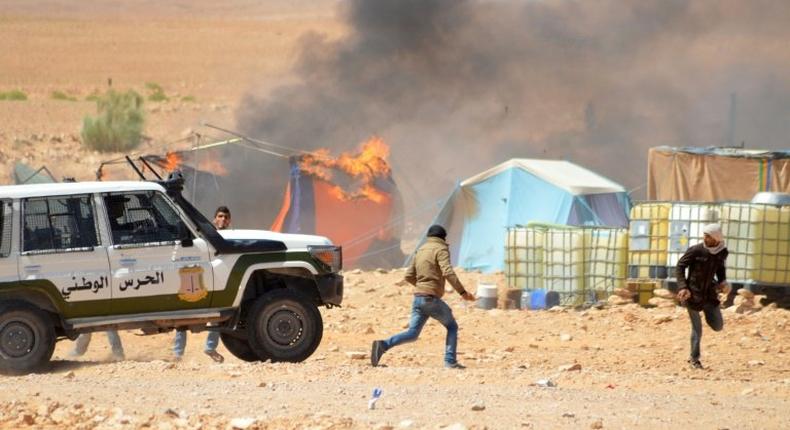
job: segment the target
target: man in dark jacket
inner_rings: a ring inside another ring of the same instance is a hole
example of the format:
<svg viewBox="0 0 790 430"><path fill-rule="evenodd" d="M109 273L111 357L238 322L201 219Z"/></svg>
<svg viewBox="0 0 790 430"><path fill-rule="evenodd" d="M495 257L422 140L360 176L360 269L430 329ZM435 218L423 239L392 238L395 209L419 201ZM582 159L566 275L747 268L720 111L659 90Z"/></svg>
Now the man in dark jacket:
<svg viewBox="0 0 790 430"><path fill-rule="evenodd" d="M441 298L444 293L445 279L466 300L472 301L476 298L464 288L451 266L449 250L446 240L446 231L442 226L434 225L428 229L426 242L417 250L404 279L415 288L409 327L405 332L397 334L386 340L377 340L372 343L371 364L377 366L382 355L391 348L404 343L416 341L429 317L437 319L447 330L444 361L447 368L461 369L465 368L456 359L457 334L458 326L449 307Z"/></svg>
<svg viewBox="0 0 790 430"><path fill-rule="evenodd" d="M708 224L703 229L704 235L703 242L689 248L676 264L676 277L678 284L678 300L687 307L692 326L691 341L691 354L689 360L692 367L701 369L702 365L700 361L700 342L702 334L702 324L699 312L704 312L706 323L715 331L720 331L723 327L723 319L719 306L718 293L726 287L726 273L725 264L728 253L719 224Z"/></svg>

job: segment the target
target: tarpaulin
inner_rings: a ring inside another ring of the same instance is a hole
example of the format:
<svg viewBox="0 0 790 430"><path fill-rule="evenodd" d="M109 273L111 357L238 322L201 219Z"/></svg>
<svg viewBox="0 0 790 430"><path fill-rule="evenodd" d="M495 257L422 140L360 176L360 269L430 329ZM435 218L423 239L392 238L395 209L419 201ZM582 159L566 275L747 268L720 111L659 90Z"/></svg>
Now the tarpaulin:
<svg viewBox="0 0 790 430"><path fill-rule="evenodd" d="M657 147L649 150L648 161L647 199L663 201L692 201L707 202L730 201L749 201L757 193L763 191L790 192L790 151L770 151L729 148L685 148Z"/></svg>

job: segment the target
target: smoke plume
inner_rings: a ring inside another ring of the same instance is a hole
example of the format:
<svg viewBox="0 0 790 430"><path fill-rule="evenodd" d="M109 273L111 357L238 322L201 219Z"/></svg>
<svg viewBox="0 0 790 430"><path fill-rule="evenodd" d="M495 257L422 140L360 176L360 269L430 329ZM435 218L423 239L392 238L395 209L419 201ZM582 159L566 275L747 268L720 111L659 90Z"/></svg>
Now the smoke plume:
<svg viewBox="0 0 790 430"><path fill-rule="evenodd" d="M790 37L790 2L769 1L708 0L574 1L354 0L342 3L340 13L350 29L342 39L330 41L318 34L305 35L293 74L297 83L282 86L262 97L246 96L237 114L238 128L249 135L305 150L327 147L336 152L351 149L374 133L391 145L393 171L408 206L412 210L449 192L456 181L513 157L569 159L635 189L645 182L647 148L654 146L719 146L728 144L731 93L738 95L733 138L749 147L772 149L786 147L790 129L790 51L785 47ZM288 175L286 162L237 160L238 168L248 168L273 194L265 217L272 218Z"/></svg>

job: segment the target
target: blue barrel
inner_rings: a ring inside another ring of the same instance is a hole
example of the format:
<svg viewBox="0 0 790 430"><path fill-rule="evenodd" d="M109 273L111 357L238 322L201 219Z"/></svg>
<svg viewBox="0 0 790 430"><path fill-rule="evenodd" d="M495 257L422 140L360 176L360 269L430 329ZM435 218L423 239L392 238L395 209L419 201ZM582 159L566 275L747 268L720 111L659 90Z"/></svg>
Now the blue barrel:
<svg viewBox="0 0 790 430"><path fill-rule="evenodd" d="M536 289L531 292L529 296L529 309L534 310L545 309L545 299L546 291L542 289Z"/></svg>
<svg viewBox="0 0 790 430"><path fill-rule="evenodd" d="M536 289L529 294L529 309L535 310L546 309L559 305L560 301L559 293L552 291L548 291L541 289Z"/></svg>

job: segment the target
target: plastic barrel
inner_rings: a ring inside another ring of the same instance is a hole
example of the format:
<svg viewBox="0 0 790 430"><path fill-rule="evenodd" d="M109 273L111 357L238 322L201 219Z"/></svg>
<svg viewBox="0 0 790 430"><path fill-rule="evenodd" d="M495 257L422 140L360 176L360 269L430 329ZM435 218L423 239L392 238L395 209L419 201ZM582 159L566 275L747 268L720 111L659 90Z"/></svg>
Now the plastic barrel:
<svg viewBox="0 0 790 430"><path fill-rule="evenodd" d="M549 309L560 304L560 296L558 292L552 291L550 291L546 293L545 298L545 303L546 309Z"/></svg>
<svg viewBox="0 0 790 430"><path fill-rule="evenodd" d="M522 291L521 296L520 305L520 309L525 310L529 309L530 299L530 295L531 291L526 289Z"/></svg>
<svg viewBox="0 0 790 430"><path fill-rule="evenodd" d="M506 297L504 305L504 309L516 309L520 308L522 290L518 289L508 289L506 293Z"/></svg>
<svg viewBox="0 0 790 430"><path fill-rule="evenodd" d="M542 289L538 289L531 292L529 296L529 309L535 310L546 309L556 306L560 304L560 296L558 292L554 291L547 291Z"/></svg>
<svg viewBox="0 0 790 430"><path fill-rule="evenodd" d="M497 303L497 299L495 298L479 297L476 300L476 307L483 309L488 310L496 308Z"/></svg>
<svg viewBox="0 0 790 430"><path fill-rule="evenodd" d="M496 308L497 302L497 288L496 284L486 283L479 283L477 287L477 291L476 296L477 296L476 305L478 308L485 309L491 309Z"/></svg>
<svg viewBox="0 0 790 430"><path fill-rule="evenodd" d="M531 292L529 296L529 309L534 310L545 309L545 299L546 291L542 289L536 289Z"/></svg>

